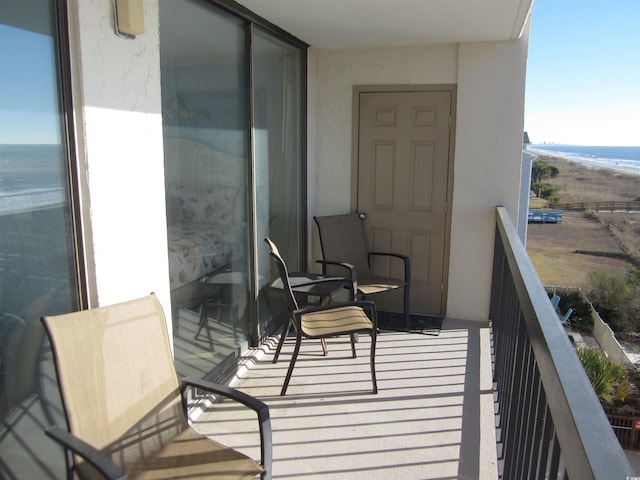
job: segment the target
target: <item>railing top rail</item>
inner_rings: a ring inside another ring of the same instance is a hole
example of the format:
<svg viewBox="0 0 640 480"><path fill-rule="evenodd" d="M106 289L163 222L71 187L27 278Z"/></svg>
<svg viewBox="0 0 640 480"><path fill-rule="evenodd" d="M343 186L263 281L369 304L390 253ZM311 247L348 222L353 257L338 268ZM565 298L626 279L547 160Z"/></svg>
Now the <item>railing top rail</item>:
<svg viewBox="0 0 640 480"><path fill-rule="evenodd" d="M518 293L525 323L539 369L541 380L547 394L547 400L557 432L569 478L596 479L625 478L633 473L577 356L549 301L545 290L505 208L497 207L497 227L503 243L506 258Z"/></svg>

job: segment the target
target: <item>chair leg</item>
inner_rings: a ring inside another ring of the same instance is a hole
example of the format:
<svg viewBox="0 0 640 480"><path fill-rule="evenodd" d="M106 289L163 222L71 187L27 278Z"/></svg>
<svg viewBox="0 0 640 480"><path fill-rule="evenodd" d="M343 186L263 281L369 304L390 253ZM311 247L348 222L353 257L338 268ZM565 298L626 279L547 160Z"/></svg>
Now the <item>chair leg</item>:
<svg viewBox="0 0 640 480"><path fill-rule="evenodd" d="M278 359L285 340L289 333L291 325L291 321L288 321L283 327L281 336L278 343L274 357L272 361L273 364L276 364Z"/></svg>
<svg viewBox="0 0 640 480"><path fill-rule="evenodd" d="M323 351L323 356L327 356L328 354L328 350L326 345L326 341L323 337L321 340L321 344Z"/></svg>
<svg viewBox="0 0 640 480"><path fill-rule="evenodd" d="M375 350L377 335L376 329L374 327L371 331L371 340L370 359L371 375L373 387L373 394L377 394L378 392L375 367Z"/></svg>
<svg viewBox="0 0 640 480"><path fill-rule="evenodd" d="M410 291L409 284L407 284L404 288L404 305L405 325L407 330L410 330Z"/></svg>
<svg viewBox="0 0 640 480"><path fill-rule="evenodd" d="M199 340L200 332L201 334L202 329L205 329L207 336L208 342L210 346L211 351L215 351L214 346L213 339L211 333L211 329L208 322L209 308L211 306L215 306L215 304L210 304L211 299L207 299L201 306L199 324L197 331L194 338L195 340ZM219 308L219 316L221 312Z"/></svg>
<svg viewBox="0 0 640 480"><path fill-rule="evenodd" d="M294 367L300 349L301 343L301 335L298 331L296 338L296 343L288 369L287 373L280 395L285 396L288 386Z"/></svg>
<svg viewBox="0 0 640 480"><path fill-rule="evenodd" d="M333 294L329 295L321 298L319 304L322 305L326 305L330 304L333 300ZM321 342L321 343L323 351L323 355L326 356L328 355L328 349L326 343L326 339L322 337ZM324 273L322 274L326 275L326 264L323 264L323 269ZM355 297L351 299L351 300L355 300Z"/></svg>

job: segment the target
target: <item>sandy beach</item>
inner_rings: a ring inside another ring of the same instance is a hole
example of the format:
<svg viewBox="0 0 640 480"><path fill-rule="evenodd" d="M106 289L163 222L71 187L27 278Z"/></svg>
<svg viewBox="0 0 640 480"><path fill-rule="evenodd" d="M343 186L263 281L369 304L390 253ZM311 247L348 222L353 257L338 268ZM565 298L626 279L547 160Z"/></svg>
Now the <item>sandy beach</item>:
<svg viewBox="0 0 640 480"><path fill-rule="evenodd" d="M640 166L633 166L625 164L624 161L617 163L613 163L609 161L570 156L564 156L554 152L532 149L527 149L526 151L538 156L553 157L559 158L566 161L582 165L588 168L601 169L607 169L630 175L640 175Z"/></svg>
<svg viewBox="0 0 640 480"><path fill-rule="evenodd" d="M600 161L582 160L560 156L546 152L528 152L536 156L534 160L544 161L557 168L557 175L543 181L555 187L560 197L559 203L574 202L617 202L636 201L640 200L640 168L625 168Z"/></svg>

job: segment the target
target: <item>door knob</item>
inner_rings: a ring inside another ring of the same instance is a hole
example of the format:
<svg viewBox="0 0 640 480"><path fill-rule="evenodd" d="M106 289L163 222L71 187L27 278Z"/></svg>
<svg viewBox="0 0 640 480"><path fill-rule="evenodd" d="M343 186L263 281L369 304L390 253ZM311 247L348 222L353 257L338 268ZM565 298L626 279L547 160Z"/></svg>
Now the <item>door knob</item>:
<svg viewBox="0 0 640 480"><path fill-rule="evenodd" d="M359 218L364 221L365 219L366 221L367 215L367 214L363 212L362 212L360 213L359 214Z"/></svg>

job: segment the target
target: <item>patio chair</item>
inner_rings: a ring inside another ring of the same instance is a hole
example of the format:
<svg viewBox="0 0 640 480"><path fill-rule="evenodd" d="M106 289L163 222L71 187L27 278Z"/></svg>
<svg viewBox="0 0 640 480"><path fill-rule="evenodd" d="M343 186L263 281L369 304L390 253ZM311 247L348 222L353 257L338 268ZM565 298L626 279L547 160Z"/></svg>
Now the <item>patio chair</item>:
<svg viewBox="0 0 640 480"><path fill-rule="evenodd" d="M574 309L570 308L564 313L566 314L562 315L558 314L558 317L560 321L563 326L571 326L570 319L572 315Z"/></svg>
<svg viewBox="0 0 640 480"><path fill-rule="evenodd" d="M214 384L195 378L178 381L172 358L164 312L155 294L143 298L110 306L62 315L42 318L51 343L68 430L53 425L45 432L64 447L67 461L67 479L75 478L74 471L81 478L135 478L146 479L205 478L245 479L259 476L263 479L270 479L272 458L271 430L268 407L261 401L227 386ZM233 449L198 434L189 427L187 412L187 396L191 388L236 401L255 411L257 415L261 447L261 463Z"/></svg>
<svg viewBox="0 0 640 480"><path fill-rule="evenodd" d="M292 289L288 271L285 263L280 254L276 245L269 239L264 239L270 249L270 254L276 263L279 276L283 286L282 291L289 314L289 321L296 334L296 341L284 383L281 390L281 396L285 396L301 346L302 337L313 339L321 339L343 335L349 335L351 344L352 357L356 358L355 338L353 334L362 333L367 333L371 335L370 358L370 365L373 394L377 393L377 387L375 367L375 352L377 329L376 309L373 302L359 301L342 302L316 306L310 306L300 309ZM286 328L281 335L286 335L290 328Z"/></svg>
<svg viewBox="0 0 640 480"><path fill-rule="evenodd" d="M550 301L554 309L557 310L559 306L559 301L560 303L561 298L559 295L555 294L554 293Z"/></svg>
<svg viewBox="0 0 640 480"><path fill-rule="evenodd" d="M289 285L296 299L297 304L299 308L318 305L326 305L333 301L334 296L343 291L347 290L350 300L355 297L355 292L353 283L350 278L342 277L325 276L310 272L288 272ZM287 322L283 327L273 360L273 364L277 363L282 347L292 327L292 322ZM284 284L279 276L271 283L270 288L277 291L284 293ZM321 338L320 341L324 357L328 354L325 338ZM267 243L275 246L270 239Z"/></svg>
<svg viewBox="0 0 640 480"><path fill-rule="evenodd" d="M349 274L357 288L358 298L365 299L371 295L396 289L403 288L404 294L403 309L406 329L410 329L410 262L408 256L395 253L368 251L365 240L362 221L358 213L351 213L342 215L314 217L319 230L323 259L319 261L323 266L323 273L326 274L328 265L339 266L348 270ZM376 275L372 270L371 260L376 256L382 256L401 260L403 265L404 277L400 279Z"/></svg>

